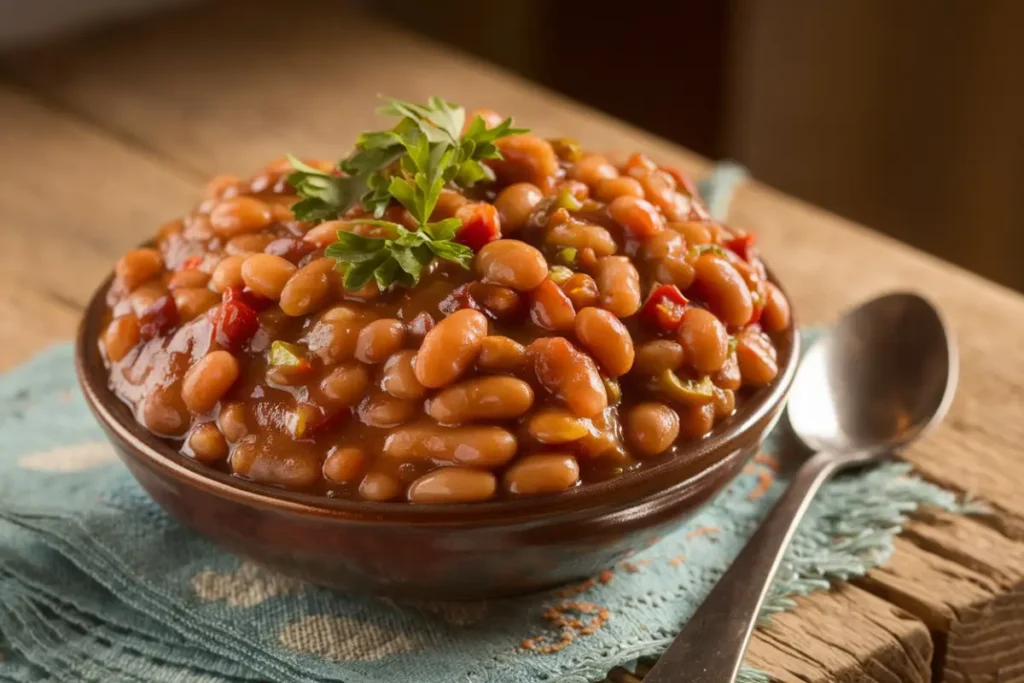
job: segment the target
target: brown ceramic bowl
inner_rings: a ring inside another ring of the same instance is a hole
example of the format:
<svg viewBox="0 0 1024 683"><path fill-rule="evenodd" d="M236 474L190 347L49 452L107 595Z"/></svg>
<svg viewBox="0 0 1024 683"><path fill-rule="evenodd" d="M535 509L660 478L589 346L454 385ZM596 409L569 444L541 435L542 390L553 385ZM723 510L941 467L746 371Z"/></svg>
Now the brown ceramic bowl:
<svg viewBox="0 0 1024 683"><path fill-rule="evenodd" d="M88 403L133 476L162 507L186 525L232 553L282 573L335 589L418 599L465 599L520 594L592 576L655 541L689 516L737 475L781 414L797 366L799 339L793 326L782 335L778 345L780 372L775 382L741 404L735 414L681 454L661 464L607 481L544 497L484 503L421 505L331 499L255 484L212 469L181 454L137 423L126 405L109 390L106 371L96 343L109 278L92 297L77 335L76 370Z"/></svg>

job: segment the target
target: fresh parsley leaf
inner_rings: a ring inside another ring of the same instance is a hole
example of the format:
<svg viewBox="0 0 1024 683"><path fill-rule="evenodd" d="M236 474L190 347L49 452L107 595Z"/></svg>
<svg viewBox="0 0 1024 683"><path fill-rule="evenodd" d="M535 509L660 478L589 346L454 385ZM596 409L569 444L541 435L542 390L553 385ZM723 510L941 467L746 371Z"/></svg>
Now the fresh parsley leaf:
<svg viewBox="0 0 1024 683"><path fill-rule="evenodd" d="M327 248L324 253L336 261L347 289L359 289L373 278L382 290L396 283L410 287L418 282L424 267L437 257L469 268L474 252L468 247L453 241L462 222L454 218L430 223L430 217L446 184L454 182L463 188L494 179L493 171L481 162L502 157L495 140L528 131L512 127L511 118L489 130L483 118L476 115L467 127L465 109L435 96L422 105L391 98L379 112L401 118L390 131L370 131L358 136L355 152L337 164L344 175L329 174L289 156L295 170L288 178L301 199L292 207L298 220L320 221L338 218L357 205L373 217L351 219L348 224L365 224L385 228L383 237L366 237L345 231L338 232L338 241ZM412 231L397 223L382 219L392 201L398 201L416 221L418 228Z"/></svg>

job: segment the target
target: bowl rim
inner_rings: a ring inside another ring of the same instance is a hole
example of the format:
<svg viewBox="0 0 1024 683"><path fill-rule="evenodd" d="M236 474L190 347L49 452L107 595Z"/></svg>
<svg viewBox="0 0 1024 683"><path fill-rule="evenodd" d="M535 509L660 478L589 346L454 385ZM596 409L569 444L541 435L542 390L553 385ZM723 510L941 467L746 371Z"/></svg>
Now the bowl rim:
<svg viewBox="0 0 1024 683"><path fill-rule="evenodd" d="M637 506L659 496L670 495L698 486L740 452L751 434L765 432L780 418L798 367L801 342L794 316L779 338L779 373L774 381L743 401L734 414L716 426L708 435L688 445L682 452L655 465L559 493L533 497L469 503L413 504L404 501L379 502L327 497L253 482L208 467L182 454L161 438L151 433L135 420L129 407L109 387L107 370L98 348L99 325L113 277L111 272L91 296L78 328L75 347L75 370L88 406L108 435L124 445L122 453L186 485L243 504L303 515L327 516L374 523L427 524L504 524L538 517L605 514ZM767 279L782 289L770 268Z"/></svg>

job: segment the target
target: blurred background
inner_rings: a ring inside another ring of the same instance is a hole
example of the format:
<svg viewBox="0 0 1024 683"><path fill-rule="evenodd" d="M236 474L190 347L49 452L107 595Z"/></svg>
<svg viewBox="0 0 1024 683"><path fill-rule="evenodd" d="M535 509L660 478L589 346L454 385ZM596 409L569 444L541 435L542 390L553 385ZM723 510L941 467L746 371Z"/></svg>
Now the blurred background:
<svg viewBox="0 0 1024 683"><path fill-rule="evenodd" d="M338 0L484 59L710 157L735 159L748 167L759 180L1015 288L1024 291L1024 69L1024 2L1017 0L672 0L609 4L571 0L429 0ZM60 39L63 34L195 0L0 0L0 50Z"/></svg>

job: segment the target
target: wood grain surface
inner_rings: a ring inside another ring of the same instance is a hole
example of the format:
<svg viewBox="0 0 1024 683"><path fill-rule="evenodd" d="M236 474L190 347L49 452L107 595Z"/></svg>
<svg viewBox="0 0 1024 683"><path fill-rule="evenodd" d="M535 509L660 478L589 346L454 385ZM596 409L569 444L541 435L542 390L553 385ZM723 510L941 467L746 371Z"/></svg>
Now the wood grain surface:
<svg viewBox="0 0 1024 683"><path fill-rule="evenodd" d="M371 125L377 92L416 99L435 93L470 106L490 106L545 134L570 134L594 149L642 149L695 175L707 171L708 162L643 132L466 57L346 11L341 3L309 0L318 17L296 41L289 10L280 2L214 2L0 59L0 368L11 367L48 343L71 337L82 305L121 251L148 236L163 222L183 213L197 198L203 181L217 172L247 173L284 152L325 157L341 156L357 132ZM888 564L854 585L800 599L800 607L757 633L747 659L782 681L945 681L970 683L1024 681L1024 456L1024 297L752 181L740 189L730 219L736 226L758 231L766 257L786 284L802 324L826 323L850 305L894 288L920 291L938 303L959 335L962 383L948 420L906 455L927 478L985 501L995 513L978 519L936 515L911 523ZM636 680L632 674L618 669L609 680Z"/></svg>

